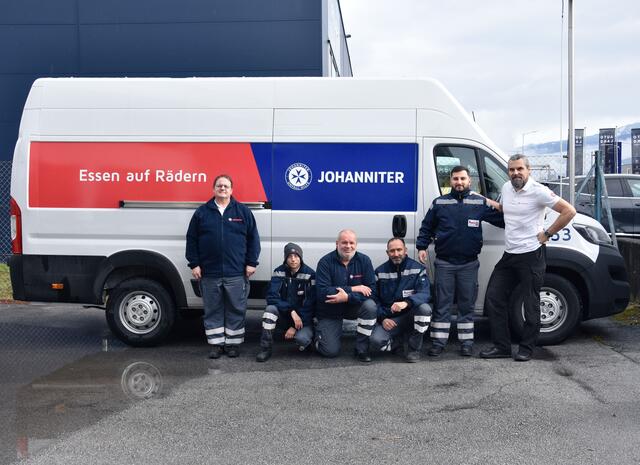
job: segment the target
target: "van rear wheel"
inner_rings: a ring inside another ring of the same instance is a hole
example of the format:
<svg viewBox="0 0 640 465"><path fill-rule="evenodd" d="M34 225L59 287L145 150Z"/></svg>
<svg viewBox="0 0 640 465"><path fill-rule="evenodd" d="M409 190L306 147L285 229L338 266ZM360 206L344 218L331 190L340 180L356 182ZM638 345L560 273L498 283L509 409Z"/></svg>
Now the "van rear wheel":
<svg viewBox="0 0 640 465"><path fill-rule="evenodd" d="M135 278L126 280L116 286L110 293L107 301L106 312L107 323L114 334L121 340L129 345L143 347L156 345L163 341L172 330L175 320L176 311L174 303L166 289L156 281L143 278Z"/></svg>
<svg viewBox="0 0 640 465"><path fill-rule="evenodd" d="M579 322L581 309L579 296L575 287L565 278L553 273L546 273L540 292L540 302L541 324L538 345L550 345L559 344L571 335ZM523 297L516 292L517 297L513 299L511 310L512 329L517 338L521 337L524 325L524 314Z"/></svg>

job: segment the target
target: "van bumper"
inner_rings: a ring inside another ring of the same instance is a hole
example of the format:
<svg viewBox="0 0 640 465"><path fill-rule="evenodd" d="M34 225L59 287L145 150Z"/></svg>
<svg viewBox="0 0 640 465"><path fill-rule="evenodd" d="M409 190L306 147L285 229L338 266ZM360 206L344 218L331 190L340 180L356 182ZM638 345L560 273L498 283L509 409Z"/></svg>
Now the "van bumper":
<svg viewBox="0 0 640 465"><path fill-rule="evenodd" d="M93 292L93 284L101 264L105 261L107 257L95 256L59 256L37 255L12 255L8 261L11 277L13 296L15 300L29 301L101 304ZM52 283L59 283L63 285L62 289L52 289Z"/></svg>
<svg viewBox="0 0 640 465"><path fill-rule="evenodd" d="M616 248L601 246L596 262L585 276L589 293L589 304L584 316L584 320L608 316L622 312L628 305L630 298L630 286L624 260Z"/></svg>

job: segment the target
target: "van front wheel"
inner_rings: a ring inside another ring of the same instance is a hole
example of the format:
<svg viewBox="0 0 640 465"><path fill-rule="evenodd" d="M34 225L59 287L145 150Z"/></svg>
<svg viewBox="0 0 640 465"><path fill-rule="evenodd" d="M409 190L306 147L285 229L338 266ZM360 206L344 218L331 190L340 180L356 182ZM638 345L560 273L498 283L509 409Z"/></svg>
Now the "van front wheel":
<svg viewBox="0 0 640 465"><path fill-rule="evenodd" d="M574 286L565 278L553 273L546 273L540 292L540 304L541 324L538 345L548 345L559 344L572 334L580 319L580 299ZM521 337L524 325L524 309L522 296L516 292L516 297L512 303L512 329L517 338Z"/></svg>
<svg viewBox="0 0 640 465"><path fill-rule="evenodd" d="M176 311L173 301L164 287L155 281L142 278L135 278L124 281L111 291L107 300L106 313L107 323L114 334L121 340L127 344L140 347L156 345L164 340L170 332L174 324Z"/></svg>

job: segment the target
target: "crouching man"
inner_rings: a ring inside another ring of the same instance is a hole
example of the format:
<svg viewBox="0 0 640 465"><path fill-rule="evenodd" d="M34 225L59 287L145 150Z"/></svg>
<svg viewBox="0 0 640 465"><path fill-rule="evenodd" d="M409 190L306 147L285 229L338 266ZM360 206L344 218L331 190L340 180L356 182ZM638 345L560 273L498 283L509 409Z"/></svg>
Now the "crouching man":
<svg viewBox="0 0 640 465"><path fill-rule="evenodd" d="M372 297L375 286L375 277L370 258L364 254L356 251L357 245L356 233L351 230L342 230L337 237L335 250L320 259L317 269L317 306L316 349L324 357L337 357L340 351L343 319L357 319L356 349L355 354L357 359L364 363L372 362L369 353L369 339L376 321L376 304Z"/></svg>
<svg viewBox="0 0 640 465"><path fill-rule="evenodd" d="M284 340L294 340L300 351L304 351L311 344L313 337L313 321L315 306L315 271L303 262L303 253L301 247L293 243L288 243L284 249L284 263L275 269L272 276L267 298L267 306L263 315L262 324L263 329L260 342L261 350L256 357L257 362L265 362L272 356L273 334L277 326L285 329Z"/></svg>
<svg viewBox="0 0 640 465"><path fill-rule="evenodd" d="M395 351L403 347L405 339L408 339L408 349L405 355L406 361L411 363L419 361L423 342L423 337L429 326L432 310L428 302L431 298L430 291L430 283L424 266L407 256L407 250L404 240L398 237L388 240L386 253L390 259L375 270L377 285L376 300L378 304L378 324L374 329L370 341L371 351Z"/></svg>

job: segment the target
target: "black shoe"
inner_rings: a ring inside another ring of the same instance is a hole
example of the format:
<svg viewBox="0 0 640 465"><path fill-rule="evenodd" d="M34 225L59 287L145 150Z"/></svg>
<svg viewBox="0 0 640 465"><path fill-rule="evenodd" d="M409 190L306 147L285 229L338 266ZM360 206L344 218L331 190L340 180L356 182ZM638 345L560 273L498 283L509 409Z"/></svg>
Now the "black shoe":
<svg viewBox="0 0 640 465"><path fill-rule="evenodd" d="M473 352L472 346L468 345L462 345L460 349L460 355L465 357L469 357L472 356Z"/></svg>
<svg viewBox="0 0 640 465"><path fill-rule="evenodd" d="M428 356L435 357L440 356L444 350L445 349L441 346L432 346L428 351Z"/></svg>
<svg viewBox="0 0 640 465"><path fill-rule="evenodd" d="M489 359L506 358L511 358L511 353L502 350L496 347L492 347L484 350L479 354L481 358Z"/></svg>
<svg viewBox="0 0 640 465"><path fill-rule="evenodd" d="M518 362L526 362L530 360L531 358L531 354L526 352L520 351L519 350L515 356L514 355L514 360Z"/></svg>
<svg viewBox="0 0 640 465"><path fill-rule="evenodd" d="M405 355L405 360L409 363L415 363L419 361L421 357L421 355L419 351L410 351Z"/></svg>
<svg viewBox="0 0 640 465"><path fill-rule="evenodd" d="M239 356L240 354L238 347L234 345L230 346L225 346L225 351L226 355L230 358L235 358Z"/></svg>
<svg viewBox="0 0 640 465"><path fill-rule="evenodd" d="M369 363L373 360L368 352L358 352L356 355L357 360L363 363Z"/></svg>
<svg viewBox="0 0 640 465"><path fill-rule="evenodd" d="M263 349L257 354L256 359L257 362L265 362L270 358L272 354L272 350L270 348L268 349Z"/></svg>
<svg viewBox="0 0 640 465"><path fill-rule="evenodd" d="M223 352L223 347L221 346L212 346L209 353L208 358L212 359L216 359L220 358Z"/></svg>

